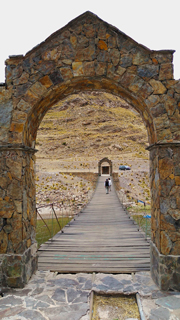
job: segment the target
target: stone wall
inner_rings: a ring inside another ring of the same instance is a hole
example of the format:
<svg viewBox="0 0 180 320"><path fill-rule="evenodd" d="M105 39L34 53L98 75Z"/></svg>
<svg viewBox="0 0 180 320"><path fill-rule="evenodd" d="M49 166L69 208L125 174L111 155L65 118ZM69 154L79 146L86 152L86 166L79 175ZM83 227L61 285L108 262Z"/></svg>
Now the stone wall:
<svg viewBox="0 0 180 320"><path fill-rule="evenodd" d="M152 195L152 207L151 211L152 219L152 242L151 267L153 276L163 290L179 288L180 278L180 200L179 196L180 192L180 150L179 145L166 144L168 145L162 145L151 147L150 155L151 165L151 170L150 175Z"/></svg>
<svg viewBox="0 0 180 320"><path fill-rule="evenodd" d="M29 272L24 276L25 272L23 264L26 260L26 270L28 270L28 264L30 260L37 268L36 258L34 252L31 258L30 253L36 245L35 237L36 219L35 194L34 169L34 156L30 148L16 148L16 149L1 147L0 150L0 229L2 228L0 235L0 251L3 256L2 260L3 282L15 287L21 285L28 276Z"/></svg>
<svg viewBox="0 0 180 320"><path fill-rule="evenodd" d="M6 254L1 255L0 264L0 279L1 287L6 287L23 288L25 284L27 284L29 280L33 274L37 269L38 265L37 256L37 244L35 243L32 245L21 254L16 254L12 253Z"/></svg>

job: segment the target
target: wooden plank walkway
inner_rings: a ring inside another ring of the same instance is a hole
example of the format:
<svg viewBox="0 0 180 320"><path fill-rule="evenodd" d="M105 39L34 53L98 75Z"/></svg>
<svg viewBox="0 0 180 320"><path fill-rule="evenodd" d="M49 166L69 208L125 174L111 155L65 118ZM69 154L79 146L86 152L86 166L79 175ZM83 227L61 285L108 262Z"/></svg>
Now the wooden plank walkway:
<svg viewBox="0 0 180 320"><path fill-rule="evenodd" d="M94 272L111 273L127 273L150 270L150 251L149 244L144 238L127 214L124 211L112 184L112 191L108 194L105 193L104 183L105 177L99 177L97 187L93 197L88 205L79 216L75 217L75 221L71 221L70 226L63 227L64 233L60 232L54 236L53 240L50 240L41 246L38 252L38 266L39 270L45 270L56 271L60 273Z"/></svg>

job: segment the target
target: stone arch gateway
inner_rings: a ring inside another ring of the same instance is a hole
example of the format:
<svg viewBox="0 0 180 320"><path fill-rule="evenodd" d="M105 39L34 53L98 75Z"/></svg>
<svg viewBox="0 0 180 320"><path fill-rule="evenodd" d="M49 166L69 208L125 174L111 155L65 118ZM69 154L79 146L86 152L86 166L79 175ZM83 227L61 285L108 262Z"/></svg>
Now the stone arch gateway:
<svg viewBox="0 0 180 320"><path fill-rule="evenodd" d="M153 51L139 44L117 29L102 20L90 12L86 12L72 21L66 26L53 34L46 40L23 56L11 56L6 61L6 82L0 86L0 249L1 257L0 262L3 284L13 287L22 287L29 279L37 267L37 261L35 236L36 218L34 167L35 140L38 128L45 114L53 104L69 95L80 91L93 90L106 91L121 97L133 106L140 114L146 126L149 140L152 205L151 273L153 278L162 290L180 290L180 147L180 81L173 80L173 67L172 62L174 50Z"/></svg>
<svg viewBox="0 0 180 320"><path fill-rule="evenodd" d="M112 171L113 173L112 166L112 161L110 160L106 157L102 159L98 162L98 175L101 176L103 172L102 171L102 165L103 163L107 163L109 165L108 172L109 175L112 176Z"/></svg>

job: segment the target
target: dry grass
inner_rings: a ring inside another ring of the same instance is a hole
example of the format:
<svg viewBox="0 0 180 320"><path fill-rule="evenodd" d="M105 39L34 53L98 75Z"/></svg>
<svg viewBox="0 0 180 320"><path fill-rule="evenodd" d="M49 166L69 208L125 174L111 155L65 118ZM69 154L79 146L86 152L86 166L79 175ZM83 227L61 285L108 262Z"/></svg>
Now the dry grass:
<svg viewBox="0 0 180 320"><path fill-rule="evenodd" d="M94 299L94 303L93 314L92 320L124 320L128 318L140 319L140 317L138 307L136 302L136 298L133 296L122 296L124 295L118 296L108 296L95 295Z"/></svg>

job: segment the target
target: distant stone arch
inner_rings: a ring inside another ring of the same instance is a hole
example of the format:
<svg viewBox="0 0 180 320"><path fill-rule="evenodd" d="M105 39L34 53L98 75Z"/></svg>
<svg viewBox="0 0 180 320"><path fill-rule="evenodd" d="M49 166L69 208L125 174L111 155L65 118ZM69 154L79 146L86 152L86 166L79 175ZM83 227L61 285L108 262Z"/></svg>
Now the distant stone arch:
<svg viewBox="0 0 180 320"><path fill-rule="evenodd" d="M147 129L150 155L150 167L152 215L151 260L151 272L154 279L161 289L180 290L180 256L180 203L179 199L180 187L180 82L173 79L173 50L165 50L153 51L139 44L119 30L105 22L91 12L86 12L52 35L25 55L11 56L6 61L6 77L5 84L0 85L0 215L0 241L1 267L3 274L4 284L11 286L23 286L29 279L37 267L37 260L35 235L36 223L36 207L34 170L35 156L35 144L38 128L46 112L58 101L72 94L89 90L108 92L122 98L138 111Z"/></svg>
<svg viewBox="0 0 180 320"><path fill-rule="evenodd" d="M106 157L102 159L98 162L98 173L100 177L102 174L110 174L108 175L112 176L113 169L112 166L112 161L110 160ZM103 173L102 164L104 163L108 163L109 165L108 171L104 171L104 173Z"/></svg>

